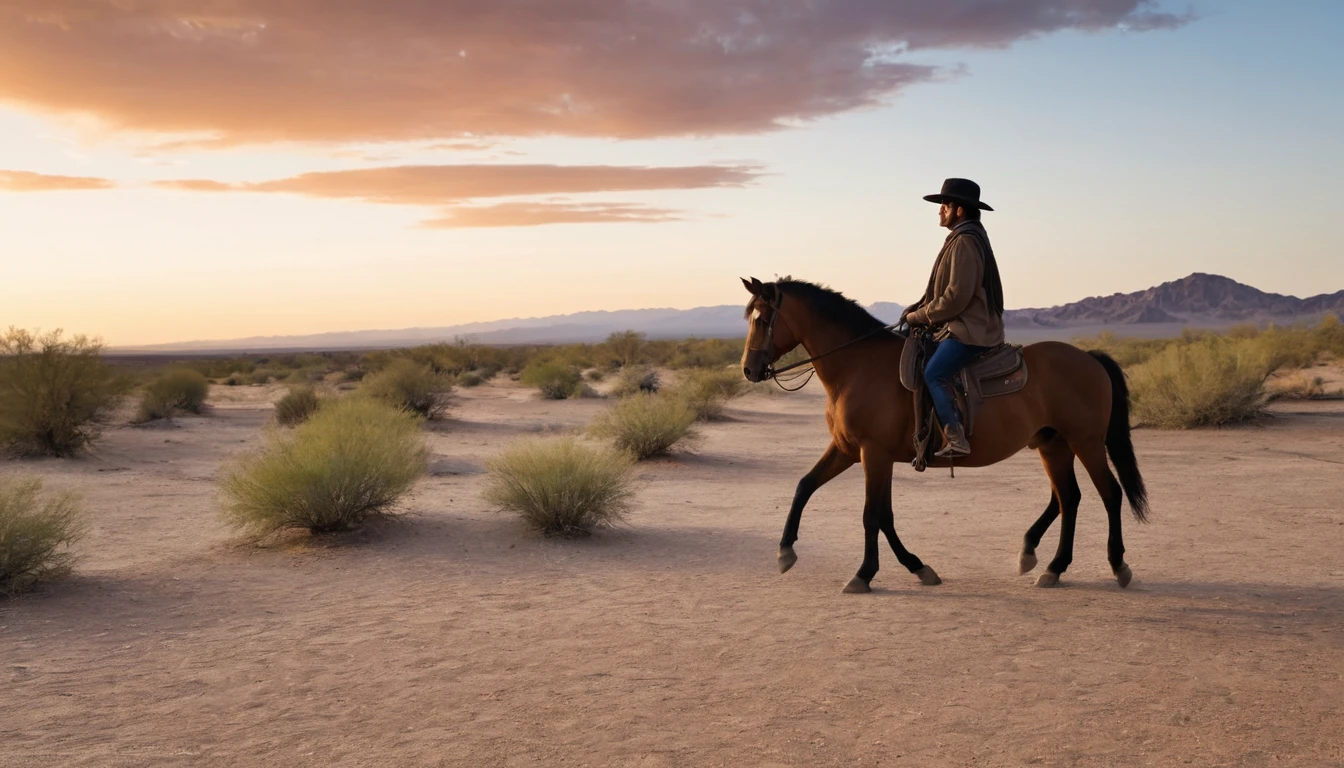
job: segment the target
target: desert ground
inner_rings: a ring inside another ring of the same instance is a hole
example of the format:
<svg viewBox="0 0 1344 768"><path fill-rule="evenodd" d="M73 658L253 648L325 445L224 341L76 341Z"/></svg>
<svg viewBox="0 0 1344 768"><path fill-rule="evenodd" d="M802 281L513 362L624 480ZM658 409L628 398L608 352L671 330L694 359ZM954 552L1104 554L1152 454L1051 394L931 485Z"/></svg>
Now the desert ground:
<svg viewBox="0 0 1344 768"><path fill-rule="evenodd" d="M989 469L895 474L899 534L946 582L924 588L885 551L871 595L841 594L862 559L862 476L856 468L818 492L805 514L795 568L778 574L774 555L793 487L827 444L822 390L738 399L691 450L639 465L637 502L627 524L582 540L544 539L480 501L485 461L516 437L579 429L607 405L598 399L549 402L503 378L460 393L448 419L426 427L434 459L400 517L332 538L277 537L258 547L222 525L214 482L223 461L260 443L278 387L214 387L209 414L146 427L114 425L83 459L0 461L0 474L37 473L51 489L78 489L91 523L74 576L0 605L0 766L38 766L1343 766L1344 742L1344 401L1279 403L1265 421L1245 427L1183 432L1135 431L1136 450L1152 496L1152 523L1124 522L1135 583L1120 590L1105 564L1105 510L1089 488L1080 511L1075 562L1058 589L1038 589L1015 569L1022 534L1048 502L1049 489L1037 457L1027 451ZM1043 568L1056 544L1053 530L1039 549Z"/></svg>

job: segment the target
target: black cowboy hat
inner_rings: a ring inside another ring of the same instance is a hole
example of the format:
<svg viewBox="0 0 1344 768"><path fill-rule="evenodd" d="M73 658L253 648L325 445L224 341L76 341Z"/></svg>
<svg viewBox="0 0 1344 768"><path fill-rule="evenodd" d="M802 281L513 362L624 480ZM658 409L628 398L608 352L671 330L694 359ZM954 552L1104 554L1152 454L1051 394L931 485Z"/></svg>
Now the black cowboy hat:
<svg viewBox="0 0 1344 768"><path fill-rule="evenodd" d="M924 200L936 203L948 203L959 204L965 207L973 207L987 211L994 211L990 206L980 201L980 186L974 182L966 179L950 178L944 181L941 192L937 194L923 196Z"/></svg>

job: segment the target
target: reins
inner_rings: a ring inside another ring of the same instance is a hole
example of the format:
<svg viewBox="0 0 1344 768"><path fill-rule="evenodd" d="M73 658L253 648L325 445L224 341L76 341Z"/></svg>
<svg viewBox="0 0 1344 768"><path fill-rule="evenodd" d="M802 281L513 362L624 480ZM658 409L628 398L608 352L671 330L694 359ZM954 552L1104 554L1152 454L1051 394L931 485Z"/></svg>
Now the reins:
<svg viewBox="0 0 1344 768"><path fill-rule="evenodd" d="M803 383L791 389L779 380L779 375L812 363L883 332L891 332L904 324L899 322L875 329L840 345L824 353L776 369L771 365L766 365L765 378L771 379L784 391L793 392L805 387L815 373L814 365L783 380L791 383L803 377ZM773 313L767 328L767 344L772 342L775 323L782 307L782 295L779 303L772 306ZM898 332L897 335L908 336Z"/></svg>

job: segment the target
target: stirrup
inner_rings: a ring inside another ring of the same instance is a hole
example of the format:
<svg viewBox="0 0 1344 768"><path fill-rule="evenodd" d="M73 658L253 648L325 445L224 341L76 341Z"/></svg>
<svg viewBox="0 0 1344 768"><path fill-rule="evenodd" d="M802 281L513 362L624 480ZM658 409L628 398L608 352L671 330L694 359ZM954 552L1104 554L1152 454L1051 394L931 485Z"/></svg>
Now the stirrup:
<svg viewBox="0 0 1344 768"><path fill-rule="evenodd" d="M935 452L935 456L941 458L958 458L970 455L970 449L963 450L955 446L949 442L947 445Z"/></svg>

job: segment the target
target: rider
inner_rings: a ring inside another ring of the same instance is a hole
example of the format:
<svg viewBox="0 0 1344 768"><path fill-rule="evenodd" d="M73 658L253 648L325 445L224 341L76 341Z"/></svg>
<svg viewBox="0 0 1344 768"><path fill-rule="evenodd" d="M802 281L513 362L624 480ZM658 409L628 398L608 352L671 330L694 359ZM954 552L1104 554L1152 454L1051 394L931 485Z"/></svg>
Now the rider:
<svg viewBox="0 0 1344 768"><path fill-rule="evenodd" d="M910 324L932 326L939 344L927 363L924 373L939 420L944 427L945 445L935 455L943 457L968 455L970 449L956 405L952 381L961 370L979 355L1004 342L1002 285L994 255L985 229L980 220L982 211L992 211L992 207L980 202L980 185L965 179L946 179L939 194L924 196L925 200L940 204L939 225L951 230L937 258L923 298L902 312L901 320Z"/></svg>

